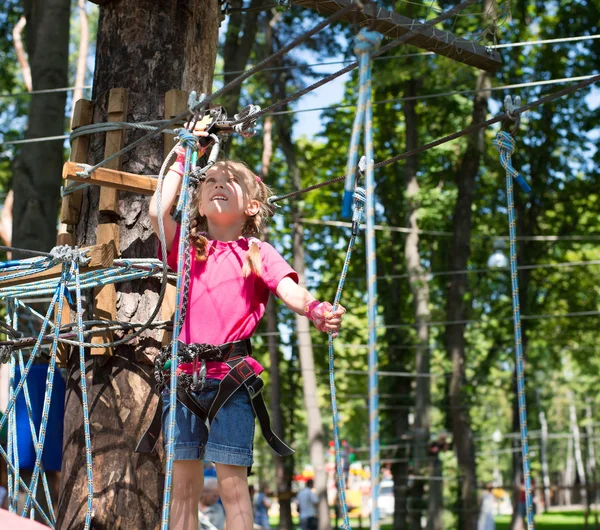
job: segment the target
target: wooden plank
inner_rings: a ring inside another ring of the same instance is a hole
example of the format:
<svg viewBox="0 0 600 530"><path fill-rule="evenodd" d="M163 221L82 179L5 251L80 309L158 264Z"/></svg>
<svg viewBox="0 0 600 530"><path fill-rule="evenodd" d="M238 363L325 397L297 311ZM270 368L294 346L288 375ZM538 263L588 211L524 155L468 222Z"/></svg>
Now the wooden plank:
<svg viewBox="0 0 600 530"><path fill-rule="evenodd" d="M114 284L94 288L94 312L95 318L105 320L116 320L116 288ZM107 111L107 122L123 122L127 120L128 106L128 91L124 88L114 88L110 90ZM101 186L100 190L99 209L100 214L108 214L112 218L119 215L118 194L118 188ZM105 244L111 242L116 248L120 239L120 232L117 223L98 223L96 238L97 244ZM125 130L108 131L106 135L104 157L107 158L121 150L124 146ZM112 331L107 331L92 337L91 342L97 344L112 342L114 338ZM110 160L103 166L107 169L120 170L122 165L122 156ZM112 348L91 348L91 355L112 355Z"/></svg>
<svg viewBox="0 0 600 530"><path fill-rule="evenodd" d="M102 167L95 170L90 177L82 177L75 174L82 170L81 166L73 162L66 162L63 167L63 178L67 178L79 182L83 182L124 191L128 191L148 195L153 194L156 188L158 179L157 178L114 170L107 169Z"/></svg>
<svg viewBox="0 0 600 530"><path fill-rule="evenodd" d="M85 272L111 266L114 260L117 256L114 242L109 244L97 245L82 248L90 251L88 255L92 258L88 265L81 267L81 271ZM12 272L6 272L0 273L0 288L27 284L60 277L62 269L62 265L58 265L47 270L20 278L14 278L3 280L3 277L11 276Z"/></svg>
<svg viewBox="0 0 600 530"><path fill-rule="evenodd" d="M128 91L123 88L114 88L110 90L107 113L107 122L122 122L126 121L128 108ZM118 205L118 190L113 188L108 188L102 187L100 191L99 208L99 213L119 214ZM124 145L125 134L125 130L121 129L122 130L108 131L106 135L104 157L107 158L122 149ZM118 157L108 161L103 167L110 169L119 170L122 166L122 157Z"/></svg>
<svg viewBox="0 0 600 530"><path fill-rule="evenodd" d="M188 108L187 102L188 98L188 92L183 90L176 89L172 89L165 93L164 110L164 119L171 119L177 116L183 112ZM173 135L168 133L163 134L164 155L165 159L175 144L175 139Z"/></svg>
<svg viewBox="0 0 600 530"><path fill-rule="evenodd" d="M69 225L76 225L79 220L83 190L79 190L66 196L62 200L60 222ZM74 130L84 125L88 125L92 123L93 108L92 102L84 99L80 99L75 103L71 126ZM74 162L86 163L89 144L89 136L85 135L74 139L71 146L70 160ZM67 180L65 186L71 183Z"/></svg>
<svg viewBox="0 0 600 530"><path fill-rule="evenodd" d="M363 27L370 27L375 16L375 29L386 37L396 39L412 31L413 33L405 42L416 47L447 57L455 61L489 72L495 72L501 67L501 56L497 51L457 36L449 32L426 26L423 23L382 8L375 8L373 3L367 3L361 12L351 11L345 16L340 19L350 23L356 22ZM329 16L350 4L352 0L291 0L302 7L312 9L325 16Z"/></svg>

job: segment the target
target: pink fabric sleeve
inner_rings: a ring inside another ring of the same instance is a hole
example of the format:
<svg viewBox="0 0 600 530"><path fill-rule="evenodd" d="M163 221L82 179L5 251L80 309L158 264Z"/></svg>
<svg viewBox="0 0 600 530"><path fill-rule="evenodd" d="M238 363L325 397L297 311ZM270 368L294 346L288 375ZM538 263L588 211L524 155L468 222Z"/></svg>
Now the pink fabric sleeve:
<svg viewBox="0 0 600 530"><path fill-rule="evenodd" d="M290 277L294 282L298 283L298 274L284 259L273 246L266 242L262 242L261 247L262 268L261 277L270 291L275 293L278 285L281 280L286 277Z"/></svg>
<svg viewBox="0 0 600 530"><path fill-rule="evenodd" d="M169 266L173 271L177 272L177 260L178 248L180 237L180 226L178 223L171 247L171 250L167 252L167 262ZM159 242L157 256L159 260L162 260L162 251L160 241Z"/></svg>

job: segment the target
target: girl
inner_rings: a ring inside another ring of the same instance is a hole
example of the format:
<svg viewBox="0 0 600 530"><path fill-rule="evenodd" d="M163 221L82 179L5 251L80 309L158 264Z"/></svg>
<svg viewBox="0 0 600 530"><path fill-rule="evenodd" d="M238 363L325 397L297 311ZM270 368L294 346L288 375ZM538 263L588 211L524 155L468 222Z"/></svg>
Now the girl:
<svg viewBox="0 0 600 530"><path fill-rule="evenodd" d="M170 529L198 530L197 506L203 485L203 459L215 462L220 494L226 515L226 527L235 530L253 530L252 503L248 492L247 469L251 465L254 431L254 412L258 418L268 443L282 454L291 451L270 432L260 391L262 382L257 376L264 369L251 356L249 341L264 313L269 293L274 292L287 307L313 321L320 331L338 333L345 310L341 305L334 313L330 304L318 302L308 291L298 285L298 275L270 244L257 240L270 212L267 202L269 191L265 184L242 163L220 160L209 170L195 192L190 228L192 260L187 310L179 339L179 355L190 362L180 364L179 381L188 381L188 388L178 389L175 425L175 440ZM169 266L176 270L180 227L170 214L180 188L184 155L180 153L164 180L161 203ZM149 213L155 232L159 233L156 194L152 199ZM170 421L168 392L163 392L163 433ZM195 131L196 136L208 136L204 131ZM207 416L210 423L210 431L204 424Z"/></svg>

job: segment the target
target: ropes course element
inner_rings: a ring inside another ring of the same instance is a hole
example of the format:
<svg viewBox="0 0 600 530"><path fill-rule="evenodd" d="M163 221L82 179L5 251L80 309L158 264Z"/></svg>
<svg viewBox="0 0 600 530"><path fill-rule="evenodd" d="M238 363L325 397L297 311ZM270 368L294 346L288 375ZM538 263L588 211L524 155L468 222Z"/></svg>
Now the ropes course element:
<svg viewBox="0 0 600 530"><path fill-rule="evenodd" d="M340 449L339 430L338 423L339 425L336 394L334 360L333 334L329 333L328 341L329 357L329 366L330 388L333 422L334 444L335 450L336 470L338 481L338 489L343 518L343 529L350 529L348 514L348 510L345 495L345 486ZM336 311L340 302L342 292L354 244L359 231L359 227L366 201L365 189L357 187L354 192L353 219L353 228L337 290L334 300L332 311Z"/></svg>
<svg viewBox="0 0 600 530"><path fill-rule="evenodd" d="M354 201L354 212L352 220L352 234L334 301L333 312L337 309L340 299L354 243L358 233L363 210L366 203L367 219L367 233L368 327L369 400L369 431L371 443L371 530L379 529L379 512L377 502L379 494L379 435L377 358L376 341L376 304L377 300L376 285L376 265L374 221L374 175L372 123L371 55L379 46L383 37L380 33L363 28L357 35L355 39L354 51L359 58L360 65L359 76L359 93L356 113L351 137L347 168L350 176L347 181L343 204L344 214L349 208L349 199ZM338 492L343 518L343 529L349 530L350 526L345 495L345 489L340 450L334 367L333 334L329 333L329 368L333 421L335 456L338 479ZM361 132L364 127L364 156L359 166L365 169L366 191L356 187L354 175Z"/></svg>
<svg viewBox="0 0 600 530"><path fill-rule="evenodd" d="M510 245L510 259L515 348L519 412L521 444L526 500L527 530L535 530L533 515L533 510L528 438L524 370L524 362L522 346L520 308L518 282L517 259L516 225L514 209L513 181L516 181L526 194L532 190L527 183L519 174L512 165L511 157L515 148L515 142L512 136L505 131L500 131L493 142L499 153L501 164L506 172L506 182ZM508 114L512 115L512 103L509 96L505 102ZM516 124L512 132L514 134L519 123L519 114L514 119ZM520 107L520 100L514 105Z"/></svg>
<svg viewBox="0 0 600 530"><path fill-rule="evenodd" d="M7 323L2 326L9 339L0 342L0 362L10 364L10 401L0 425L8 424L7 452L0 445L0 455L7 461L10 511L17 512L19 494L24 491L27 495L21 516L38 514L53 529L57 523L42 459L47 432L51 396L54 383L60 343L78 347L79 355L79 372L82 403L87 483L85 530L91 529L93 514L93 461L86 375L85 348L108 348L127 343L148 329L165 329L169 323L155 320L164 300L168 278L165 238L160 202L164 175L175 148L164 161L157 182L157 208L162 260L133 259L94 263L87 249L57 247L49 254L2 246L0 250L19 252L32 258L0 263L0 297L7 300ZM379 465L378 372L376 310L377 302L374 209L374 170L501 121L515 120L523 112L600 81L597 75L526 105L512 108L502 115L378 163L374 163L372 128L371 60L411 39L418 32L444 21L477 1L466 0L427 23L410 25L407 33L376 51L381 42L381 34L364 29L358 34L355 51L360 60L266 108L248 107L229 121L214 120L213 148L206 167L192 169L198 160L197 139L186 129L168 129L192 114L195 121L211 102L229 91L324 28L363 5L357 1L351 2L208 97L191 93L187 110L172 119L138 123L118 122L82 126L71 134L71 140L83 135L127 128L147 130L147 134L93 166L82 164L81 177L89 176L93 171L160 133L179 133L179 143L186 151L182 188L176 210L181 219L171 361L169 400L171 418L167 426L165 488L160 529L168 530L172 487L179 334L185 317L191 265L189 230L192 186L215 161L219 151L219 138L216 133L227 134L233 132L247 136L257 118L267 114L359 66L359 97L352 135L346 175L270 199L270 204L346 179L344 213L348 213L353 201L352 234L334 303L334 312L339 304L350 258L360 226L361 213L366 209L368 308L369 409L372 497L371 530L378 530ZM161 277L161 288L155 309L145 323L122 323L115 320L83 320L82 290L126 281ZM520 320L518 291L512 181L516 180L523 188L527 186L510 163L515 141L502 130L495 141L506 176L509 210L510 245L519 407L524 473L526 482L528 530L534 530L532 508ZM16 431L16 400L21 391L24 396L35 453L35 463L30 484L25 483L21 477ZM27 379L32 366L46 345L45 351L49 356L41 424L38 432L35 427ZM346 530L350 530L341 460L334 369L333 337L329 335L329 366L338 490ZM20 309L29 311L28 317L42 321L37 337L25 337L17 326ZM358 151L361 129L364 134L366 192L355 186ZM38 296L52 294L46 315L39 314L21 300L23 296ZM103 343L85 342L90 335L108 330L132 331L119 340ZM65 299L76 314L76 322L62 325ZM46 514L36 499L40 480L46 497L48 509ZM65 194L81 188L81 184L67 187ZM24 349L31 350L26 364L23 353ZM21 377L17 382L17 360Z"/></svg>
<svg viewBox="0 0 600 530"><path fill-rule="evenodd" d="M430 149L480 130L496 123L509 121L512 119L506 114L502 114L486 121L474 124L459 131L443 137L436 140L382 161L375 164L374 168L377 169L419 154ZM538 99L533 102L514 109L513 114L517 115L570 94L600 81L600 74L594 76L569 86ZM272 204L287 199L339 182L346 180L349 175L343 175L307 187L284 194L272 196L268 201Z"/></svg>
<svg viewBox="0 0 600 530"><path fill-rule="evenodd" d="M265 114L269 114L274 110L288 104L306 94L353 70L359 66L358 60L315 83L263 109L254 116L258 118ZM423 24L422 28L432 27L441 22L451 17L462 10L478 1L479 0L465 0L453 8L443 13L439 16ZM395 40L382 47L371 55L371 60L379 56L391 49L395 48L413 37L418 30L411 29L409 32Z"/></svg>

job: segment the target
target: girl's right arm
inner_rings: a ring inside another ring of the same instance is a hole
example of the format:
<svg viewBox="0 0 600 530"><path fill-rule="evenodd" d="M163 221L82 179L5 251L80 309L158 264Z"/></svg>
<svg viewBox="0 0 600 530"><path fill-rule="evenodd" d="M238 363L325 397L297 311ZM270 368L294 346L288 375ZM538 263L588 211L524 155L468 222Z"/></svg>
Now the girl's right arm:
<svg viewBox="0 0 600 530"><path fill-rule="evenodd" d="M170 251L177 227L177 223L171 215L171 211L180 190L182 177L177 171L170 169L163 180L160 217L162 218L166 240L166 250ZM149 208L149 216L155 233L159 236L159 214L157 205L158 191L156 191L151 200Z"/></svg>

